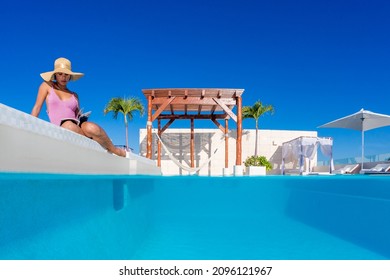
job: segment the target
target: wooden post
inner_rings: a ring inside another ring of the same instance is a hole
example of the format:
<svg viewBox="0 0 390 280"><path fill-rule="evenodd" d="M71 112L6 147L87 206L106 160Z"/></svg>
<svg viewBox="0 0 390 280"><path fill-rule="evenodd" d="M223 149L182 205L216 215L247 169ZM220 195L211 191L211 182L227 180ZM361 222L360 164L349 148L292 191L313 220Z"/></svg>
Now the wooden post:
<svg viewBox="0 0 390 280"><path fill-rule="evenodd" d="M229 150L229 145L228 130L229 132L228 127L228 119L225 119L225 168L228 168L229 166L229 162L228 164L229 160L228 156Z"/></svg>
<svg viewBox="0 0 390 280"><path fill-rule="evenodd" d="M242 163L241 154L242 156L242 100L241 96L238 96L236 102L237 100L237 130L236 149L236 165L241 165Z"/></svg>
<svg viewBox="0 0 390 280"><path fill-rule="evenodd" d="M150 159L152 158L152 97L150 94L147 99L148 99L148 110L147 129L147 152L146 157Z"/></svg>
<svg viewBox="0 0 390 280"><path fill-rule="evenodd" d="M158 119L158 134L160 138L157 141L157 166L160 167L161 167L161 142L160 140L162 136L161 125L161 121L162 120Z"/></svg>
<svg viewBox="0 0 390 280"><path fill-rule="evenodd" d="M193 168L195 167L194 156L194 125L194 120L195 119L191 118L191 124L190 145L190 156L191 168Z"/></svg>

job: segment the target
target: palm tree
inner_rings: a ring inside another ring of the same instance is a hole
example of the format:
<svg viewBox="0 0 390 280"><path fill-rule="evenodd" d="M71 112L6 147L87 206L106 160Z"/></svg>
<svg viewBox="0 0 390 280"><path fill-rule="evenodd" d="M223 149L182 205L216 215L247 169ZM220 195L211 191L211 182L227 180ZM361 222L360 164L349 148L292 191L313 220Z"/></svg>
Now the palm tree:
<svg viewBox="0 0 390 280"><path fill-rule="evenodd" d="M259 155L258 154L257 150L258 146L258 119L264 114L268 112L272 114L274 113L274 109L272 105L263 105L261 101L257 100L253 106L244 106L242 109L242 119L251 118L255 119L256 130L255 147L255 156Z"/></svg>
<svg viewBox="0 0 390 280"><path fill-rule="evenodd" d="M118 113L122 113L124 116L124 120L126 131L126 150L130 149L129 148L128 139L128 119L131 120L133 119L133 115L135 111L138 111L142 117L144 111L144 107L140 100L139 99L135 97L127 98L123 98L115 97L110 100L106 106L104 110L104 114L107 114L109 112L113 112L113 118L117 120Z"/></svg>

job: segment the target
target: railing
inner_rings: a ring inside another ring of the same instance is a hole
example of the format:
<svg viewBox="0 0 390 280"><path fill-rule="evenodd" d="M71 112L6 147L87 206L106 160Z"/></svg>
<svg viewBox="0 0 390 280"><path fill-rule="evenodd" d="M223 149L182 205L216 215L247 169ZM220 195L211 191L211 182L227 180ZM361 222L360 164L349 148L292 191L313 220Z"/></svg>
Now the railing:
<svg viewBox="0 0 390 280"><path fill-rule="evenodd" d="M364 156L364 162L377 162L390 161L390 153L383 153L385 154L381 154ZM358 157L354 157L339 159L334 159L334 163L335 165L340 164L348 164L361 163L361 156L356 156ZM322 160L324 161L318 161L316 166L320 166L329 165L329 160Z"/></svg>
<svg viewBox="0 0 390 280"><path fill-rule="evenodd" d="M113 145L115 146L126 150L126 145ZM129 147L129 150L131 151L135 150L133 148Z"/></svg>

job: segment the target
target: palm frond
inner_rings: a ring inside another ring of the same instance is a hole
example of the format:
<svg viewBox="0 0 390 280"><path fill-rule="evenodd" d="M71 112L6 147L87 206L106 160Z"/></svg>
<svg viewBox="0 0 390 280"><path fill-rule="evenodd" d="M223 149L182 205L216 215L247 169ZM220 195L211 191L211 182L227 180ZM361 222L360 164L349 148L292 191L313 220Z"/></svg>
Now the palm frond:
<svg viewBox="0 0 390 280"><path fill-rule="evenodd" d="M243 119L250 118L252 118L256 120L264 114L269 112L270 114L274 113L274 107L271 105L263 105L261 101L257 100L253 106L244 106L242 109L242 115Z"/></svg>
<svg viewBox="0 0 390 280"><path fill-rule="evenodd" d="M130 120L133 119L133 115L135 111L138 111L142 117L144 111L144 107L140 100L139 99L135 97L125 98L116 97L111 99L104 109L104 113L106 114L110 112L114 113L113 114L113 118L117 120L118 113L121 113L129 117Z"/></svg>
<svg viewBox="0 0 390 280"><path fill-rule="evenodd" d="M144 111L144 107L142 103L139 99L135 97L123 98L117 97L113 97L108 103L104 109L104 114L111 112L113 113L113 119L117 119L119 113L122 113L124 117L125 126L126 130L126 148L128 148L128 123L127 119L128 119L132 120L134 112L138 111L142 117Z"/></svg>

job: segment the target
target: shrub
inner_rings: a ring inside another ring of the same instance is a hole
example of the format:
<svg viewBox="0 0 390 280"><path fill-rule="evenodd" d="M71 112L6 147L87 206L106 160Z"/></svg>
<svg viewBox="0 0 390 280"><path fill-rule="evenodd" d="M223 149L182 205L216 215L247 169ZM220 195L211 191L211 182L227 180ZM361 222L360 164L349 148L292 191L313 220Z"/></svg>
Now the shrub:
<svg viewBox="0 0 390 280"><path fill-rule="evenodd" d="M254 155L249 157L244 161L244 165L247 167L252 166L265 166L267 171L272 170L272 164L267 160L265 156L254 156Z"/></svg>

